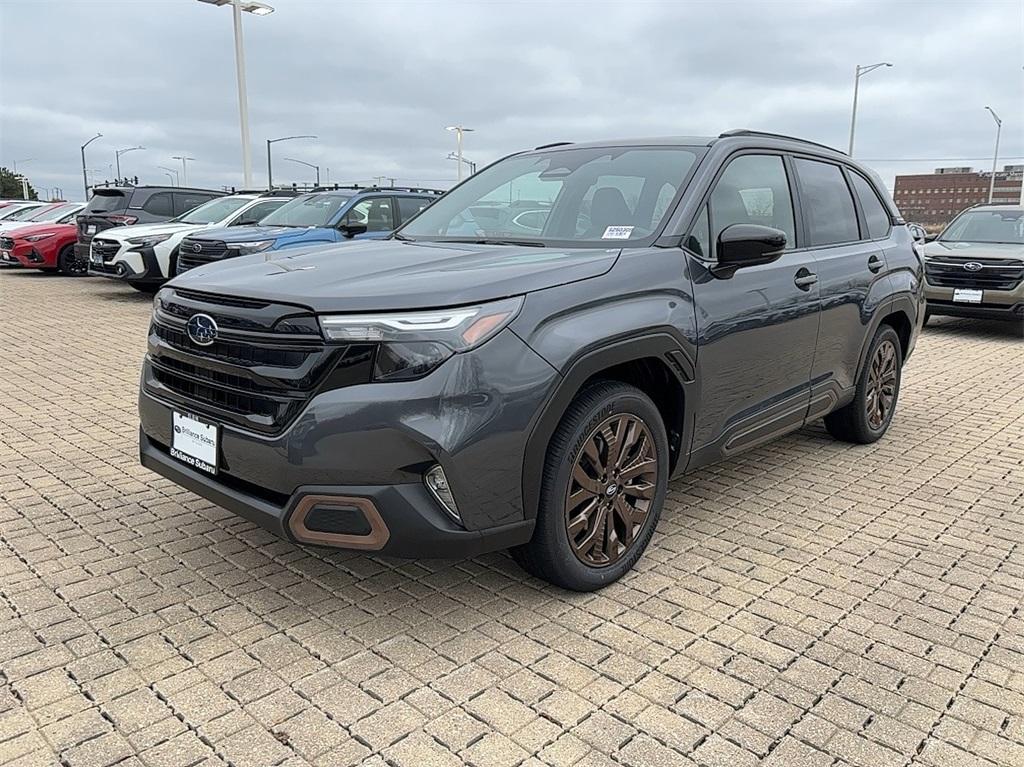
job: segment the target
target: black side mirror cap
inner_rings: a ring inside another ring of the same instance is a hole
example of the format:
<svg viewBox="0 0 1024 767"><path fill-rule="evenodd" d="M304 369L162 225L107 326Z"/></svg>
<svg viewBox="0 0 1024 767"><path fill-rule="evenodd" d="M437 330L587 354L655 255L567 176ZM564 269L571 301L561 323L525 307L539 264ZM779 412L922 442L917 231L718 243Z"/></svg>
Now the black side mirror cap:
<svg viewBox="0 0 1024 767"><path fill-rule="evenodd" d="M719 235L717 243L717 262L710 271L719 277L729 277L739 268L771 263L776 260L783 254L787 241L787 234L781 230L761 225L738 223L726 227Z"/></svg>
<svg viewBox="0 0 1024 767"><path fill-rule="evenodd" d="M345 236L350 238L367 232L368 228L366 224L345 224L340 227L340 229Z"/></svg>

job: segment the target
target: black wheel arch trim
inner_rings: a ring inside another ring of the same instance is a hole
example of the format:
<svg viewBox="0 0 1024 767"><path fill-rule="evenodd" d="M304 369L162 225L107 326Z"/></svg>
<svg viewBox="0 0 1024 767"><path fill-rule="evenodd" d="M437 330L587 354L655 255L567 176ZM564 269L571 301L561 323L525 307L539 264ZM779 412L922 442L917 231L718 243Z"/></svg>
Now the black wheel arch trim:
<svg viewBox="0 0 1024 767"><path fill-rule="evenodd" d="M898 313L904 313L911 327L908 351L902 360L905 364L914 343L914 335L916 331L919 309L911 295L905 294L900 294L888 300L877 308L871 321L869 331L865 334L859 356L857 370L858 379L866 363L871 344L879 328L886 318Z"/></svg>
<svg viewBox="0 0 1024 767"><path fill-rule="evenodd" d="M570 404L587 380L604 370L626 363L654 357L662 360L683 389L685 400L694 401L695 363L692 356L672 333L667 330L623 338L600 348L581 354L572 361L534 419L526 445L523 472L523 511L525 519L535 519L539 505L541 483L549 442ZM677 470L685 467L692 437L693 420L684 405L683 429L676 466Z"/></svg>

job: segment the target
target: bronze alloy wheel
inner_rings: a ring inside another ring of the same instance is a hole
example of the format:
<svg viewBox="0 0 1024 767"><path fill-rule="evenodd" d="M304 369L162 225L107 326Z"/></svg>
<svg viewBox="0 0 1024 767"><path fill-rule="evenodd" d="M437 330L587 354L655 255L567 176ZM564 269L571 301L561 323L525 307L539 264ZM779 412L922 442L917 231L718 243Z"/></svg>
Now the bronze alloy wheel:
<svg viewBox="0 0 1024 767"><path fill-rule="evenodd" d="M618 561L639 537L647 522L657 487L658 459L657 450L651 431L641 418L632 414L616 414L606 419L586 438L574 462L565 501L565 521L570 547L579 560L590 567L603 567Z"/></svg>
<svg viewBox="0 0 1024 767"><path fill-rule="evenodd" d="M876 430L882 428L891 412L896 397L897 375L897 353L894 343L886 338L877 348L870 365L865 402L867 420L871 428Z"/></svg>

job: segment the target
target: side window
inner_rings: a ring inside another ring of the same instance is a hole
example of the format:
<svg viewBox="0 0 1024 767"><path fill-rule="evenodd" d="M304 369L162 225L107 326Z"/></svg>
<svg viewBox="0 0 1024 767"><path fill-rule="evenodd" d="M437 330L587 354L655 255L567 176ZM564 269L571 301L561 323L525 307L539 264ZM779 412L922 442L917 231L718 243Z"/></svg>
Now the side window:
<svg viewBox="0 0 1024 767"><path fill-rule="evenodd" d="M342 225L347 226L365 225L368 232L387 231L394 229L394 216L390 197L375 197L365 199L359 202L348 211L343 218Z"/></svg>
<svg viewBox="0 0 1024 767"><path fill-rule="evenodd" d="M149 196L141 208L152 215L172 217L174 214L174 210L172 204L172 197L170 192L160 192Z"/></svg>
<svg viewBox="0 0 1024 767"><path fill-rule="evenodd" d="M850 176L864 214L870 239L876 239L886 237L891 229L891 220L888 212L869 181L857 173L851 171Z"/></svg>
<svg viewBox="0 0 1024 767"><path fill-rule="evenodd" d="M759 224L781 230L787 235L787 249L795 246L795 229L793 208L786 171L782 157L777 155L743 155L732 161L719 179L710 199L711 224L713 228L713 242L717 243L718 237L727 226L739 223Z"/></svg>
<svg viewBox="0 0 1024 767"><path fill-rule="evenodd" d="M708 209L705 205L701 210L688 238L685 245L690 251L700 256L709 258L711 255L710 232L710 227L708 217Z"/></svg>
<svg viewBox="0 0 1024 767"><path fill-rule="evenodd" d="M398 197L397 202L402 222L406 222L428 206L432 201L431 199L411 197Z"/></svg>
<svg viewBox="0 0 1024 767"><path fill-rule="evenodd" d="M236 225L256 224L263 218L286 202L286 200L274 200L257 203L246 209L231 222Z"/></svg>
<svg viewBox="0 0 1024 767"><path fill-rule="evenodd" d="M795 159L796 172L801 184L801 199L811 246L821 246L859 240L859 229L853 199L839 166L828 163L803 159Z"/></svg>
<svg viewBox="0 0 1024 767"><path fill-rule="evenodd" d="M180 215L216 197L212 195L182 192L173 193L174 200L175 214Z"/></svg>

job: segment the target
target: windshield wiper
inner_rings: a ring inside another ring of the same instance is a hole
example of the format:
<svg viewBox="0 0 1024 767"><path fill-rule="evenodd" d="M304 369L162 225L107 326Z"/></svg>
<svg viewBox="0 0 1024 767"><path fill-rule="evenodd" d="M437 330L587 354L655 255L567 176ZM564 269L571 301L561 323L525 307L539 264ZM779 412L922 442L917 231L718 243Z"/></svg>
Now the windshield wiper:
<svg viewBox="0 0 1024 767"><path fill-rule="evenodd" d="M408 242L416 242L414 239L396 232L391 235L391 239L393 239Z"/></svg>
<svg viewBox="0 0 1024 767"><path fill-rule="evenodd" d="M546 247L545 243L534 240L521 240L498 238L450 238L439 241L446 243L455 243L478 244L491 245L514 246L537 247Z"/></svg>

